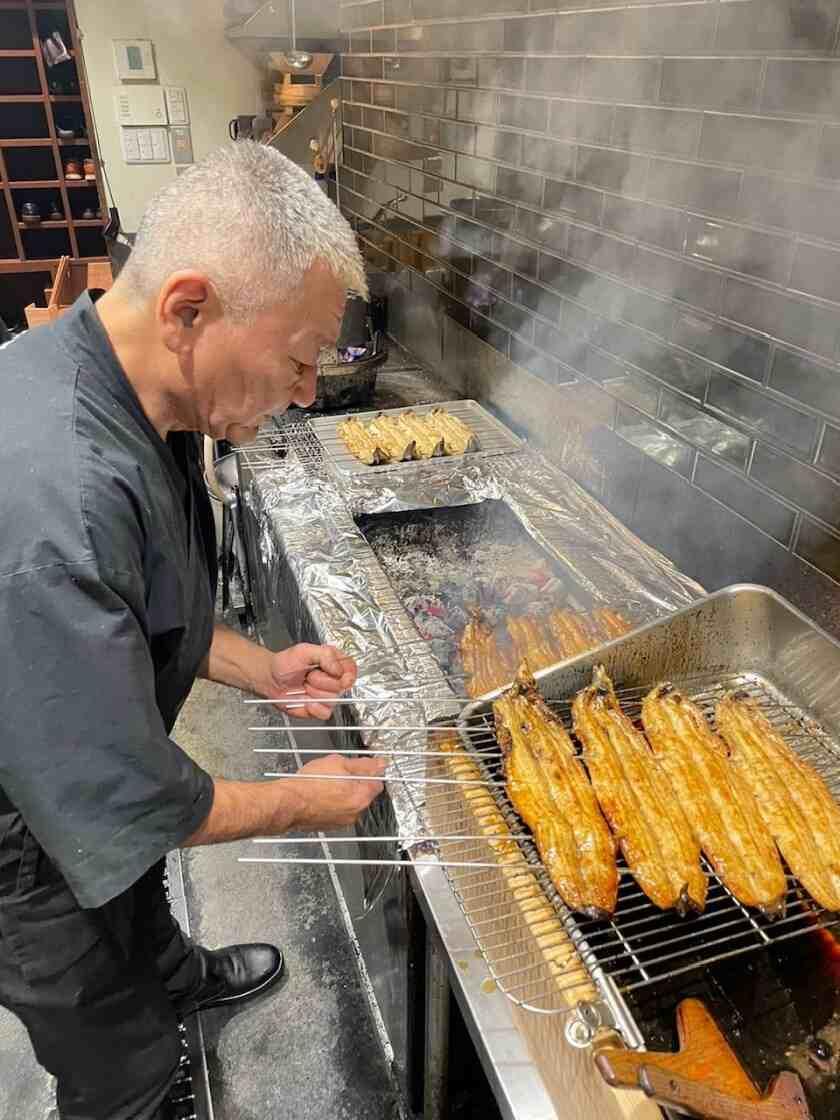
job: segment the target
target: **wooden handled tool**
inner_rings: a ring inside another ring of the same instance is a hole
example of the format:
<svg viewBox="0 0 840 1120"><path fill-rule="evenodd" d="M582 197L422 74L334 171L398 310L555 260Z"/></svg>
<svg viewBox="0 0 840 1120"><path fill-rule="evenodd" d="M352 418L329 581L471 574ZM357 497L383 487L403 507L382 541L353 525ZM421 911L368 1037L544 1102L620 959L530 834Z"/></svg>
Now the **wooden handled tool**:
<svg viewBox="0 0 840 1120"><path fill-rule="evenodd" d="M764 1096L758 1091L703 1003L694 999L686 999L677 1008L677 1026L680 1048L677 1053L637 1052L610 1047L601 1048L595 1056L596 1066L609 1085L615 1088L639 1088L659 1103L707 1120L812 1120L802 1083L794 1073L784 1072L775 1077Z"/></svg>

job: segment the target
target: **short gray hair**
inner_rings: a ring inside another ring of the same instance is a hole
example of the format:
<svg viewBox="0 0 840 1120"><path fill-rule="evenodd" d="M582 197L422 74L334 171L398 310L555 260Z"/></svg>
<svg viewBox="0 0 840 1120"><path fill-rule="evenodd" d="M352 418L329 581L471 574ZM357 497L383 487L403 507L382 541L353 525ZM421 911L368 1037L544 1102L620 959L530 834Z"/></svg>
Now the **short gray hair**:
<svg viewBox="0 0 840 1120"><path fill-rule="evenodd" d="M275 149L246 140L224 144L154 195L141 221L133 250L119 277L119 285L145 299L152 299L168 276L180 270L197 269L212 281L226 313L245 322L298 287L306 270L321 260L347 290L367 297L367 285L361 256L352 228L313 178Z"/></svg>

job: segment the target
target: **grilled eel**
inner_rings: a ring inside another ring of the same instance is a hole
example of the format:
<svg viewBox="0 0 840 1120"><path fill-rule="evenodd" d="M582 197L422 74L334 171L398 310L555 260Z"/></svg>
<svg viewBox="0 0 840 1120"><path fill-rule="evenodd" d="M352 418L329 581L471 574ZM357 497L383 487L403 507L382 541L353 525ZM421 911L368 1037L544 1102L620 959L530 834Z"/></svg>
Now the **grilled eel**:
<svg viewBox="0 0 840 1120"><path fill-rule="evenodd" d="M752 790L763 822L775 840L792 873L819 905L830 911L840 911L840 808L818 773L791 749L746 692L729 693L716 707L717 726L728 747L731 763Z"/></svg>
<svg viewBox="0 0 840 1120"><path fill-rule="evenodd" d="M752 792L740 771L728 763L724 745L711 729L699 707L668 683L663 683L652 690L642 702L642 722L648 741L666 773L698 841L719 877L735 897L746 905L758 908L769 917L778 917L785 912L786 878L773 838L764 827Z"/></svg>
<svg viewBox="0 0 840 1120"><path fill-rule="evenodd" d="M389 462L389 456L386 452L360 421L351 417L337 425L337 432L352 455L367 465L379 465Z"/></svg>
<svg viewBox="0 0 840 1120"><path fill-rule="evenodd" d="M417 456L424 459L442 456L445 451L445 442L443 436L433 430L425 421L425 417L417 414L410 410L403 413L396 417L396 424L405 437L415 440Z"/></svg>
<svg viewBox="0 0 840 1120"><path fill-rule="evenodd" d="M474 432L460 420L441 408L433 408L426 416L426 423L438 434L444 439L446 455L461 454L478 449L478 442Z"/></svg>
<svg viewBox="0 0 840 1120"><path fill-rule="evenodd" d="M612 915L617 901L618 878L614 842L600 809L594 792L567 732L541 697L524 661L513 686L493 706L497 734L504 756L507 791L516 810L532 832L545 867L564 902L572 909L595 919Z"/></svg>
<svg viewBox="0 0 840 1120"><path fill-rule="evenodd" d="M407 461L414 458L416 442L413 437L407 436L401 429L394 417L379 413L368 425L367 430L385 449L393 462Z"/></svg>
<svg viewBox="0 0 840 1120"><path fill-rule="evenodd" d="M588 617L579 613L566 609L556 609L550 613L547 620L553 646L558 660L564 660L589 650L599 643L599 639L596 635Z"/></svg>
<svg viewBox="0 0 840 1120"><path fill-rule="evenodd" d="M648 898L663 910L675 908L680 914L704 910L708 881L700 865L700 849L666 774L652 754L644 738L622 711L612 684L602 665L595 668L592 685L578 693L573 703L574 729L584 748L585 761L600 805L618 840L627 863L636 880Z"/></svg>
<svg viewBox="0 0 840 1120"><path fill-rule="evenodd" d="M608 608L599 608L592 612L591 617L595 626L603 636L601 640L618 638L629 632L632 628L632 624L618 612Z"/></svg>
<svg viewBox="0 0 840 1120"><path fill-rule="evenodd" d="M525 659L535 671L544 668L558 661L557 653L540 624L538 619L524 615L508 618L506 624L515 652L517 663Z"/></svg>
<svg viewBox="0 0 840 1120"><path fill-rule="evenodd" d="M480 617L476 616L465 627L461 637L460 648L462 662L467 678L466 686L468 694L474 698L492 691L511 680L515 670L515 666L502 649L493 631Z"/></svg>
<svg viewBox="0 0 840 1120"><path fill-rule="evenodd" d="M480 833L489 837L499 837L488 842L501 866L501 874L521 919L532 934L539 957L547 963L550 973L570 1006L575 1006L579 1000L594 1000L597 996L594 986L554 908L548 901L518 843L510 837L509 827L485 785L462 786L462 795ZM444 774L462 781L474 781L482 779L481 771L455 739L440 743L439 750L452 753L446 760ZM432 799L426 806L434 821L436 802ZM448 830L451 826L447 816L441 824L442 830ZM529 948L523 943L518 950L526 954ZM455 858L462 858L463 854L455 848Z"/></svg>

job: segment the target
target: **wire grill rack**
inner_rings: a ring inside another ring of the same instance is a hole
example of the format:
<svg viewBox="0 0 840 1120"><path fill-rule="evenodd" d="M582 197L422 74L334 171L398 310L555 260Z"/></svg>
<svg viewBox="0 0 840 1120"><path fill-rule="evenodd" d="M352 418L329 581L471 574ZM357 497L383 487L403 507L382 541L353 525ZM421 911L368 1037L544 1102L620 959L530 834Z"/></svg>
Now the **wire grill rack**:
<svg viewBox="0 0 840 1120"><path fill-rule="evenodd" d="M521 449L522 441L473 399L445 401L434 404L419 404L404 408L395 408L353 413L354 418L364 423L381 414L396 416L408 410L422 416L435 408L442 408L472 429L478 441L478 450L467 453L471 457L511 453ZM338 425L349 418L349 414L313 418L310 423L332 464L343 474L375 475L396 470L423 470L430 465L435 466L443 462L460 461L463 457L458 455L432 460L421 460L405 463L389 463L373 466L363 463L352 455L338 434Z"/></svg>
<svg viewBox="0 0 840 1120"><path fill-rule="evenodd" d="M299 462L307 473L313 473L324 463L324 455L320 444L306 421L285 416L261 428L256 439L253 443L236 447L244 465L253 473L276 469L291 461Z"/></svg>
<svg viewBox="0 0 840 1120"><path fill-rule="evenodd" d="M497 986L517 1004L544 1013L571 1012L580 999L592 999L596 990L615 1007L622 993L649 986L729 958L752 953L813 931L840 926L840 917L821 910L789 876L786 914L773 922L740 904L706 864L711 884L704 914L685 918L658 909L646 898L621 862L618 905L612 919L598 922L570 913L540 864L538 852L505 792L501 754L489 710L458 727L465 752L427 766L427 773L457 770L462 778L471 771L485 786L441 787L426 795L425 813L431 829L439 835L476 834L478 821L497 835L509 828L513 846L488 839L439 842L441 860L498 861L496 868L446 869L452 888ZM676 683L699 704L709 718L724 692L735 689L748 691L791 746L820 772L836 797L840 792L840 749L828 734L757 674L686 678ZM637 720L646 688L618 691L624 711ZM571 728L570 703L550 703L567 728Z"/></svg>

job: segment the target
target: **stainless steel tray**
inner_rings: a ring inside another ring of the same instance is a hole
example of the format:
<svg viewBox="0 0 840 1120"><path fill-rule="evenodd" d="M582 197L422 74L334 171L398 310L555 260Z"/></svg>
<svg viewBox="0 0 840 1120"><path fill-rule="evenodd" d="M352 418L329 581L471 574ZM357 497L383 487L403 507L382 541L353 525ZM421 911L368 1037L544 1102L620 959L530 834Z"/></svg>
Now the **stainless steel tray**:
<svg viewBox="0 0 840 1120"><path fill-rule="evenodd" d="M349 452L337 431L337 425L351 417L364 423L381 414L396 416L410 410L421 416L435 408L444 409L471 427L477 437L479 450L468 453L469 457L495 455L514 452L522 446L522 441L474 400L466 399L431 404L354 413L327 417L312 418L309 423L322 446L328 461L340 471L347 474L367 474L406 469L422 469L424 464L433 463L439 465L447 459L460 461L464 456L451 456L430 460L420 460L371 466L361 462Z"/></svg>
<svg viewBox="0 0 840 1120"><path fill-rule="evenodd" d="M670 680L695 699L708 715L725 689L747 688L789 744L818 770L840 800L840 644L775 592L754 585L739 585L716 592L679 611L585 655L535 674L543 696L564 722L570 723L570 703L576 692L590 683L594 665L603 663L617 687L625 712L637 718L642 696L659 681ZM840 918L820 911L790 883L787 916L772 922L740 905L710 871L710 902L705 913L688 923L649 904L629 875L623 875L616 912L611 920L598 923L568 912L544 872L538 876L615 1022L623 1024L625 1037L634 1035L621 993L658 983L726 958L758 951L821 926L838 925ZM514 829L518 820L505 793L492 720L492 700L500 690L466 706L458 720L461 740L493 786L495 799ZM527 993L509 992L511 998L539 1011L556 1005L557 976L531 972ZM512 970L510 956L498 961L495 947L473 921L468 896L452 884L497 983L505 991L505 975ZM580 972L570 976L570 984L580 984Z"/></svg>

